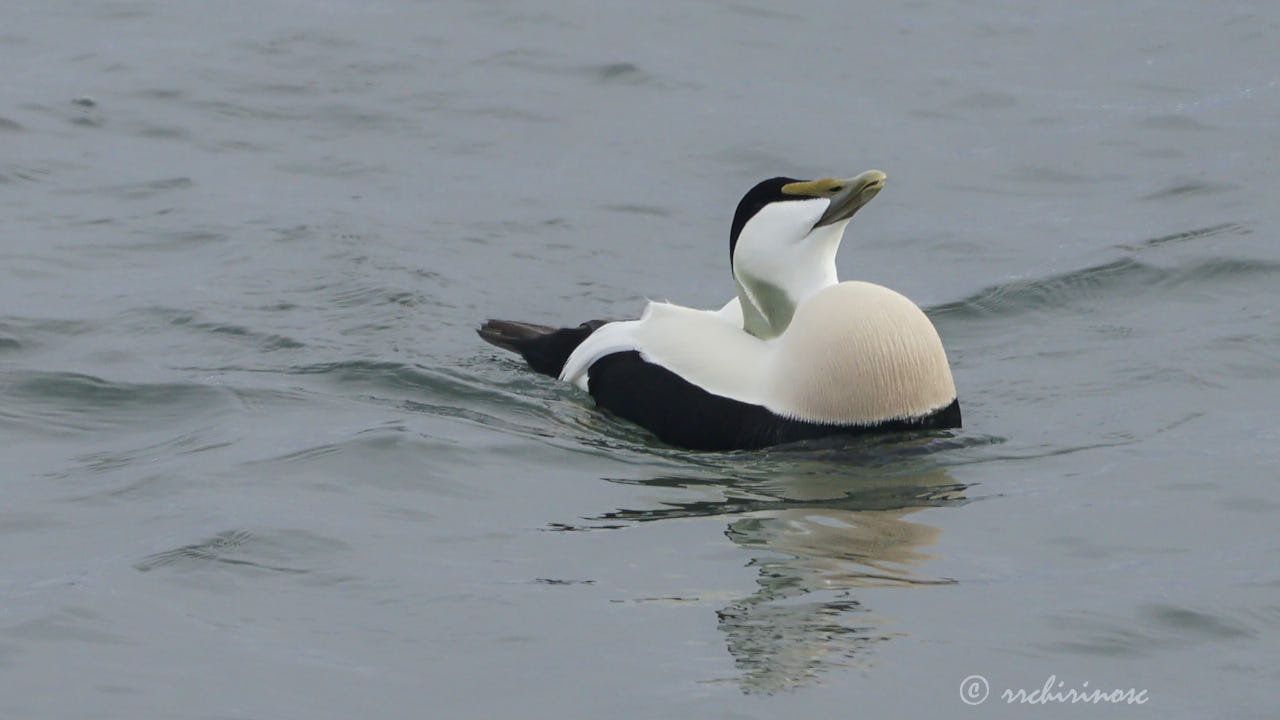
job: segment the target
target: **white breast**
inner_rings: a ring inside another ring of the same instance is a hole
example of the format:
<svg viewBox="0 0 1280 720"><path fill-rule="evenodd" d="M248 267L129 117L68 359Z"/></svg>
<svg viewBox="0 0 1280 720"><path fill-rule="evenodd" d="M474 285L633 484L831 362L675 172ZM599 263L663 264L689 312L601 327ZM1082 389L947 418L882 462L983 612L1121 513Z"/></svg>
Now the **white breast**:
<svg viewBox="0 0 1280 720"><path fill-rule="evenodd" d="M867 282L843 282L821 290L802 305L784 335L777 340L769 369L768 408L783 415L816 422L865 423L920 416L943 408L956 398L955 386L941 338L927 316L906 297L890 289Z"/></svg>

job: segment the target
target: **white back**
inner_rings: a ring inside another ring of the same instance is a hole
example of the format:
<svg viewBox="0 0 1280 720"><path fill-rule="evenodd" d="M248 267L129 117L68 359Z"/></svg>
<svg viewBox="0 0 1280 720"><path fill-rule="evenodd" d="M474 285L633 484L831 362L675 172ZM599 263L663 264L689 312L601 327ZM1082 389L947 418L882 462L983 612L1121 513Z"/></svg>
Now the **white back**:
<svg viewBox="0 0 1280 720"><path fill-rule="evenodd" d="M736 296L729 301L719 311L709 311L721 319L737 328L741 329L743 325L743 316L739 297Z"/></svg>
<svg viewBox="0 0 1280 720"><path fill-rule="evenodd" d="M650 302L639 320L611 323L600 328L579 345L567 360L560 377L586 391L590 366L597 360L611 353L636 350L648 361L662 366L712 393L747 402L759 403L759 397L754 391L764 374L768 355L767 343L744 332L738 325L727 322L718 313L698 310L662 302Z"/></svg>

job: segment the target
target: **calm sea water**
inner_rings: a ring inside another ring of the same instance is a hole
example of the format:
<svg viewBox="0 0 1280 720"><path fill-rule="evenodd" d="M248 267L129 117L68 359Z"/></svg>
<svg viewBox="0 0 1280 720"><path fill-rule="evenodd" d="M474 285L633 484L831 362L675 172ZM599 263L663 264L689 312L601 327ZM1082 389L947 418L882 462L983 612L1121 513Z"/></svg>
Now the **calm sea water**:
<svg viewBox="0 0 1280 720"><path fill-rule="evenodd" d="M1280 174L1280 10L1272 3L949 2L776 4L747 0L606 7L596 3L234 2L198 5L139 1L8 3L0 29L0 710L2 718L798 717L1081 716L1078 705L1008 706L1003 690L1144 689L1147 704L1105 709L1116 717L1267 717L1273 715L1280 634L1280 449ZM486 316L558 324L638 314L646 297L708 307L728 300L727 234L736 198L762 177L850 175L872 167L889 173L889 186L853 223L840 255L841 275L895 287L929 310L949 350L966 417L961 433L750 453L698 454L668 448L482 343L472 331ZM991 696L976 710L961 701L962 680L984 676Z"/></svg>

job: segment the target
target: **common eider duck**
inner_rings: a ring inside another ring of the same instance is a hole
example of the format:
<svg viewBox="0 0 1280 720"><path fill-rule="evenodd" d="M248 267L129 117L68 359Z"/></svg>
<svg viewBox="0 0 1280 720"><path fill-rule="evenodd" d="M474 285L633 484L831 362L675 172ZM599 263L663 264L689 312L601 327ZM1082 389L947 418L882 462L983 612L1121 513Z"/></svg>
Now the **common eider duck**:
<svg viewBox="0 0 1280 720"><path fill-rule="evenodd" d="M880 171L869 171L852 178L803 181L781 176L758 183L739 202L730 233L731 267L738 295L718 311L700 310L651 301L637 321L593 321L562 329L513 321L489 320L477 331L485 341L521 355L533 370L574 384L594 397L598 406L643 427L668 444L703 450L753 449L828 436L960 427L962 414L943 344L928 317L906 297L880 285L857 281L838 282L834 258L851 216L879 192L887 178Z"/></svg>

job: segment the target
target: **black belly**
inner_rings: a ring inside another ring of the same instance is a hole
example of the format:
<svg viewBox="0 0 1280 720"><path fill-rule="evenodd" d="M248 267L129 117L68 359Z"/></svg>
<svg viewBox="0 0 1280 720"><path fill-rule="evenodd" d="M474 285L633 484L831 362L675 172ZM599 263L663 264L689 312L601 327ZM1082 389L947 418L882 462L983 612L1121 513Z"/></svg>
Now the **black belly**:
<svg viewBox="0 0 1280 720"><path fill-rule="evenodd" d="M961 427L961 414L957 399L944 408L921 417L888 421L872 425L847 425L816 423L782 417L761 406L734 400L713 394L687 381L665 368L645 361L636 350L606 355L589 367L589 390L598 405L649 430L667 443L692 449L709 450L753 449L821 437L950 428Z"/></svg>

